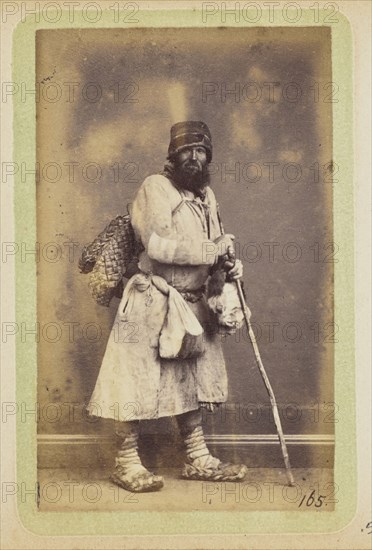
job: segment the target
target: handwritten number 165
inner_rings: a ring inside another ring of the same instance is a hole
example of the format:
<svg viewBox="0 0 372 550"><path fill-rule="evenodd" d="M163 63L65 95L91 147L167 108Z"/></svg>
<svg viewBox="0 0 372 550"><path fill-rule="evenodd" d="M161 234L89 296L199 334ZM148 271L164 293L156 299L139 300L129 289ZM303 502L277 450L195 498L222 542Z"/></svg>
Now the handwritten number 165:
<svg viewBox="0 0 372 550"><path fill-rule="evenodd" d="M301 507L305 501L306 498L306 505L308 507L312 506L313 504L316 508L320 508L322 506L326 496L322 495L319 495L317 499L315 499L315 490L313 490L307 498L307 500L306 497L306 493L301 500L298 507Z"/></svg>

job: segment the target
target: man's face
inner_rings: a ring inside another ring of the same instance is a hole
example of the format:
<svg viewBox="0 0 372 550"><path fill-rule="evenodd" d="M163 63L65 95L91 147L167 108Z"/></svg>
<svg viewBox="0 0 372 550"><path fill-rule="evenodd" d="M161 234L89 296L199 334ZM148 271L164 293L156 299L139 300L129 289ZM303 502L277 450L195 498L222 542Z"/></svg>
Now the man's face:
<svg viewBox="0 0 372 550"><path fill-rule="evenodd" d="M201 146L190 146L178 152L176 159L176 164L177 168L181 170L184 174L192 177L198 174L203 172L203 168L207 165L207 158L206 149Z"/></svg>

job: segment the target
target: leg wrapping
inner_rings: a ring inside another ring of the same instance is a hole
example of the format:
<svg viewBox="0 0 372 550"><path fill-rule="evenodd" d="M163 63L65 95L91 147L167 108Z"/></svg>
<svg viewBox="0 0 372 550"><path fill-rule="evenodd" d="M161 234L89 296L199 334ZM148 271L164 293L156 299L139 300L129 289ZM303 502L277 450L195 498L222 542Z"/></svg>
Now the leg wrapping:
<svg viewBox="0 0 372 550"><path fill-rule="evenodd" d="M116 434L123 439L115 461L115 469L111 476L111 480L118 485L127 490L133 492L142 492L157 491L163 487L163 478L150 472L143 466L138 452L139 422L125 422L116 430Z"/></svg>

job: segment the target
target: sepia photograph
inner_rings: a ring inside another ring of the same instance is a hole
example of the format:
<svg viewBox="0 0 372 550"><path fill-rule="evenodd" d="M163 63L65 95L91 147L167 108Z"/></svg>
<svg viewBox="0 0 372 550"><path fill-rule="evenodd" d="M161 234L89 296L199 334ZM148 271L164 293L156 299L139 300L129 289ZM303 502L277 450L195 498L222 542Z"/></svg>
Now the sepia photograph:
<svg viewBox="0 0 372 550"><path fill-rule="evenodd" d="M363 550L371 547L370 305L370 113L370 8L363 0L332 2L211 2L154 0L133 2L25 0L1 2L1 278L2 384L1 547L8 550L145 549Z"/></svg>
<svg viewBox="0 0 372 550"><path fill-rule="evenodd" d="M38 459L40 484L72 480L82 484L81 498L70 504L68 490L57 503L40 500L41 509L117 509L121 504L110 500L110 482L123 490L122 508L133 508L133 494L149 492L157 494L136 496L137 508L189 510L207 509L272 510L319 507L333 509L338 491L333 481L334 426L338 416L333 389L333 347L338 335L333 313L333 264L339 260L332 232L332 192L338 169L332 157L332 102L337 101L338 90L331 77L331 35L327 28L230 29L156 28L124 30L39 30L36 39L36 62L40 99L37 108L37 158L41 175L37 188L37 229L43 257L38 270L38 319L43 337L38 344L38 387L40 408Z"/></svg>

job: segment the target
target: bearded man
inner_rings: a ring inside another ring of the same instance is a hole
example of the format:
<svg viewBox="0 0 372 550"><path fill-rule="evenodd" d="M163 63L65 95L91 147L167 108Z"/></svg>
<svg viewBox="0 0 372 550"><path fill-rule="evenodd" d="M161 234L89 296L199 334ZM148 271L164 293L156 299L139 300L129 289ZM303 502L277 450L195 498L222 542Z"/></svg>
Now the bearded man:
<svg viewBox="0 0 372 550"><path fill-rule="evenodd" d="M95 388L88 409L92 414L116 420L116 432L122 440L111 480L122 487L133 492L156 491L163 487L163 478L150 472L143 466L138 451L139 425L141 420L172 416L176 418L185 446L185 464L182 474L185 479L230 481L243 479L248 469L243 465L225 464L211 455L205 443L202 425L201 406L211 408L227 401L227 376L220 338L217 330L213 329L214 318L206 300L205 289L212 270L218 266L226 272L230 282L242 277L242 265L240 261L233 262L226 258L226 248L233 245L232 236L222 234L215 195L209 185L209 173L208 166L212 159L212 143L211 134L206 124L200 121L184 121L172 126L167 161L162 173L147 177L138 191L133 203L131 221L136 237L145 247L139 258L138 266L142 279L124 293L116 320L119 325L124 313L139 329L134 338L125 338L120 341L112 331ZM156 281L157 288L162 280L181 295L204 330L204 349L201 355L187 355L164 359L159 354L159 332L155 330L159 315L151 293L152 281Z"/></svg>

